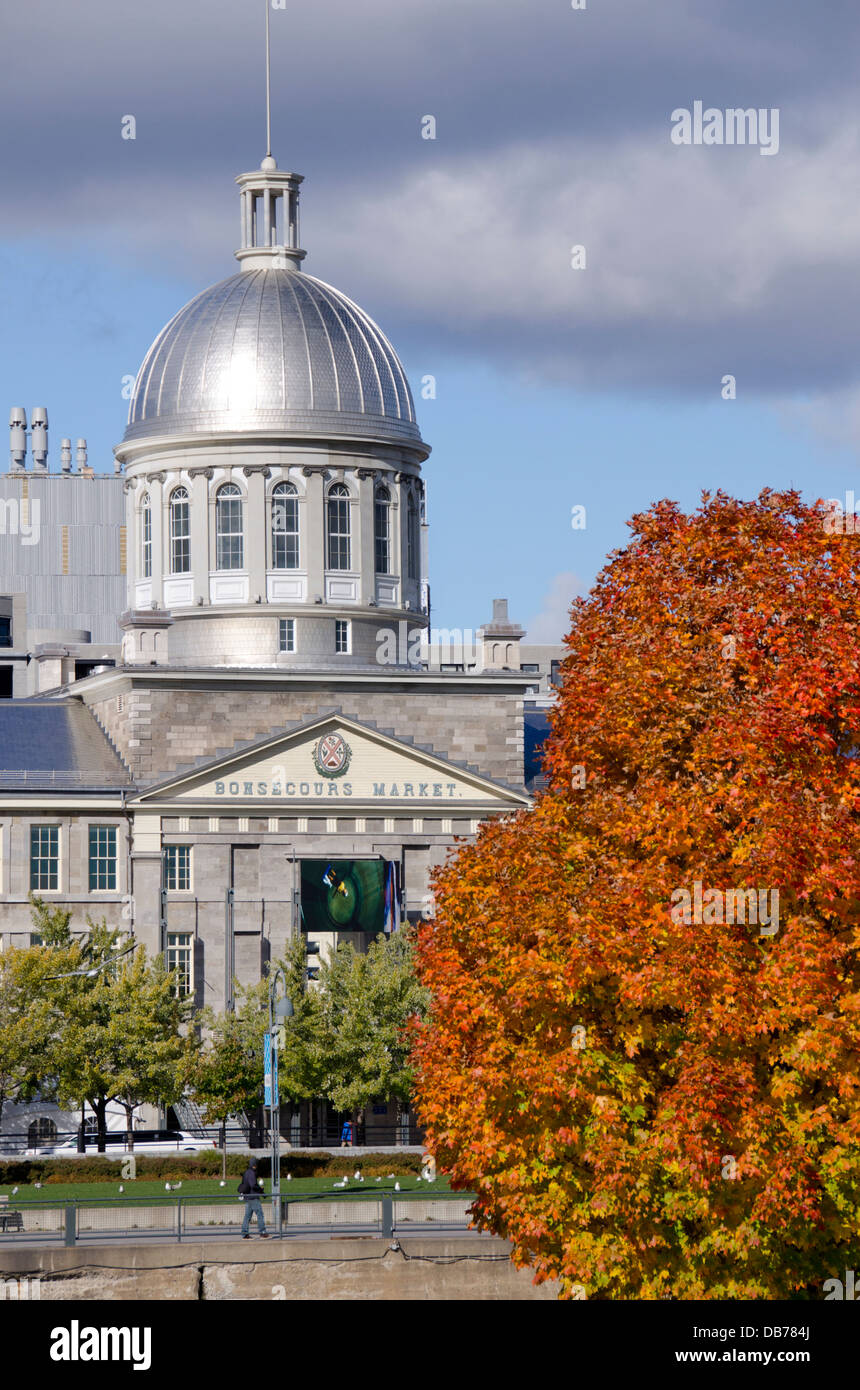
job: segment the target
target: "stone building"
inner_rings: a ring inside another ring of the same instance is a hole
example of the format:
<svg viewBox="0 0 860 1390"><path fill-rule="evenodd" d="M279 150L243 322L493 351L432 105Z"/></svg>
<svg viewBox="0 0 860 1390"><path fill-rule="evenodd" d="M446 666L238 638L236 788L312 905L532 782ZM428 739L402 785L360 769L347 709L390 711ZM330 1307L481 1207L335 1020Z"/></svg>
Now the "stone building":
<svg viewBox="0 0 860 1390"><path fill-rule="evenodd" d="M240 176L241 230L238 273L205 290L177 313L155 340L137 375L125 435L115 452L125 504L121 542L126 600L118 619L122 647L79 669L61 640L31 644L30 662L41 672L29 698L0 703L4 753L0 773L0 938L23 945L31 929L28 894L69 905L82 928L87 913L128 930L152 952L163 951L199 1005L231 1006L233 981L256 982L293 932L303 931L325 951L429 912L429 874L459 839L473 837L481 821L530 804L524 781L524 700L535 692L534 675L519 670L520 629L498 608L487 663L429 664L421 658L430 624L425 463L431 451L421 437L406 376L392 345L366 313L339 291L305 273L299 238L299 175L280 171L269 156L258 170ZM94 489L91 481L58 477L56 485Z"/></svg>

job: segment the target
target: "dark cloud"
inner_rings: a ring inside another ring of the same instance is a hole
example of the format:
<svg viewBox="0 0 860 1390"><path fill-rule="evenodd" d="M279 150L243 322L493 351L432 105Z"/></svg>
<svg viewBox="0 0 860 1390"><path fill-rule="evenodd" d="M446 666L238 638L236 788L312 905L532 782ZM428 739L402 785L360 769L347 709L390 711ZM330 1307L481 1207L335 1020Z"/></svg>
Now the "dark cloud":
<svg viewBox="0 0 860 1390"><path fill-rule="evenodd" d="M355 294L409 352L474 354L547 379L594 387L709 394L722 373L734 372L746 391L773 396L852 389L860 366L856 342L860 151L855 93L860 7L834 0L823 7L783 1L588 0L587 11L573 11L564 0L320 0L273 12L275 149L280 161L307 174L304 224L309 270ZM263 155L262 0L218 0L205 4L32 0L3 18L6 69L0 111L5 132L0 229L6 235L75 233L115 256L131 255L205 282L229 274L237 217L232 176ZM677 149L669 143L669 113L698 99L715 106L780 107L781 152L765 159L754 149ZM588 247L588 271L571 271L568 250L579 241ZM419 118L431 112L439 122L436 142L419 139ZM137 117L137 140L121 141L120 118Z"/></svg>

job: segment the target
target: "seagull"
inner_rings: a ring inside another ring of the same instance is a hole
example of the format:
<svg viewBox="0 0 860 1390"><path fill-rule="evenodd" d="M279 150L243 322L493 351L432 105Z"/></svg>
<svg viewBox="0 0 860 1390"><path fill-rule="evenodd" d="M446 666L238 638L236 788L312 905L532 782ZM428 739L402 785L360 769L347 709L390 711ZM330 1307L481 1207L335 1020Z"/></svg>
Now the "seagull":
<svg viewBox="0 0 860 1390"><path fill-rule="evenodd" d="M16 1195L19 1189L16 1185L12 1190L12 1195Z"/></svg>
<svg viewBox="0 0 860 1390"><path fill-rule="evenodd" d="M182 1181L173 1184L174 1191L176 1189L180 1189L182 1186Z"/></svg>
<svg viewBox="0 0 860 1390"><path fill-rule="evenodd" d="M375 1180L378 1184L382 1180L380 1176L378 1176Z"/></svg>
<svg viewBox="0 0 860 1390"><path fill-rule="evenodd" d="M43 1184L39 1181L35 1181L34 1185L36 1189L41 1189L42 1185Z"/></svg>
<svg viewBox="0 0 860 1390"><path fill-rule="evenodd" d="M219 1186L223 1188L226 1184L225 1180L221 1179L219 1183Z"/></svg>
<svg viewBox="0 0 860 1390"><path fill-rule="evenodd" d="M360 1170L356 1169L354 1176L354 1181L362 1181L362 1176Z"/></svg>
<svg viewBox="0 0 860 1390"><path fill-rule="evenodd" d="M120 1183L119 1188L119 1193L123 1193L124 1191L124 1185Z"/></svg>
<svg viewBox="0 0 860 1390"><path fill-rule="evenodd" d="M165 1190L167 1191L171 1191L171 1185L168 1181L165 1184Z"/></svg>
<svg viewBox="0 0 860 1390"><path fill-rule="evenodd" d="M289 1173L286 1176L286 1181L291 1181L292 1179L292 1175L293 1174Z"/></svg>
<svg viewBox="0 0 860 1390"><path fill-rule="evenodd" d="M394 1190L398 1193L401 1189L400 1186L399 1181L395 1182L395 1186Z"/></svg>

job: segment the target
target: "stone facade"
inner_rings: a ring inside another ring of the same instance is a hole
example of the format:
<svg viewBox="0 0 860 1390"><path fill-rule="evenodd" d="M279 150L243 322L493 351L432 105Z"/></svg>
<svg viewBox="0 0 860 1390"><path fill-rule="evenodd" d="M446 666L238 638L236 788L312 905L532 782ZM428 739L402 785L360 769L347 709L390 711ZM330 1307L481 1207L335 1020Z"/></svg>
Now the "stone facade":
<svg viewBox="0 0 860 1390"><path fill-rule="evenodd" d="M142 675L127 673L92 678L81 691L91 711L139 782L156 780L194 762L215 757L217 753L336 707L359 722L371 722L419 745L430 745L440 757L475 766L485 777L520 789L523 785L523 679L436 677L393 678L384 683L323 679L298 683L285 677L278 684L267 680L252 686L238 679L232 687L203 673L157 684Z"/></svg>

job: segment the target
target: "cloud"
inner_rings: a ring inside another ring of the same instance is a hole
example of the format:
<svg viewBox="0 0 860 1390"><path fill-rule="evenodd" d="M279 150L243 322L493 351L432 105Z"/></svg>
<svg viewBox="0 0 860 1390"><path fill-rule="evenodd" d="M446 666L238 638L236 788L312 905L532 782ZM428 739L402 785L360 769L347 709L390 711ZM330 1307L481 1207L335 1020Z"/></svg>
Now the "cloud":
<svg viewBox="0 0 860 1390"><path fill-rule="evenodd" d="M527 644L538 645L560 644L570 628L570 609L574 598L584 593L584 585L575 573L566 571L558 574L553 578L544 596L540 612L528 621L526 637L522 640Z"/></svg>
<svg viewBox="0 0 860 1390"><path fill-rule="evenodd" d="M481 360L540 382L580 389L713 399L725 374L736 376L738 399L820 398L852 392L859 379L860 127L855 117L853 57L860 34L860 9L818 12L772 0L692 7L684 0L624 0L575 13L561 3L424 0L327 0L325 5L272 12L276 151L307 173L302 206L306 269L356 297L404 350ZM236 0L213 0L203 8L153 0L146 6L30 0L7 17L7 45L17 55L0 94L0 120L17 134L0 191L0 234L18 242L23 232L57 261L58 239L100 247L106 257L176 274L197 288L232 273L238 218L234 174L262 155L261 14L258 32ZM781 152L766 159L754 148L678 148L669 142L670 112L697 99L718 105L780 106ZM50 150L50 200L32 197L33 171L43 165ZM418 124L425 111L438 116L438 140L421 141ZM135 112L139 138L121 141L120 120ZM588 269L571 270L570 250L585 245Z"/></svg>

